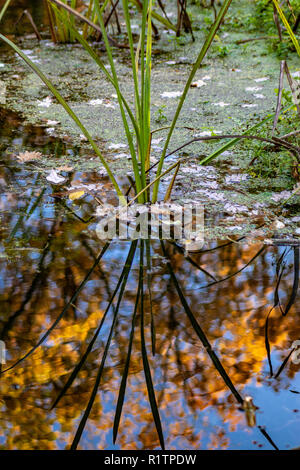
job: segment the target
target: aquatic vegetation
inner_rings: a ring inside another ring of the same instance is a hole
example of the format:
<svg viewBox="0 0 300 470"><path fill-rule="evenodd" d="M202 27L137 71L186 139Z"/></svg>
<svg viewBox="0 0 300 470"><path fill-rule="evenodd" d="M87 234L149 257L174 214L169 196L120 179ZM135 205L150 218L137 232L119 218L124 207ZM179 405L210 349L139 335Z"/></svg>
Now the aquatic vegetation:
<svg viewBox="0 0 300 470"><path fill-rule="evenodd" d="M133 110L122 94L119 78L114 63L110 37L108 36L103 15L108 0L100 7L99 2L95 1L94 6L109 61L110 70L105 65L75 26L73 14L77 14L74 9L56 0L51 3L56 15L72 32L74 39L78 40L104 73L116 90L116 95L129 148L134 176L135 188L137 194L136 199L141 203L151 200L154 204L157 200L160 181L162 177L162 169L167 155L167 150L180 113L190 87L201 86L206 83L203 79L201 83L192 81L211 44L229 7L231 0L225 1L220 10L200 51L182 91L164 92L160 95L164 98L180 97L179 102L167 134L161 156L158 162L150 167L152 134L160 129L151 130L150 126L151 118L151 68L152 42L152 2L144 3L140 37L136 50L133 39L128 3L127 1L123 1L123 12L125 18L131 63L135 107ZM107 162L87 130L65 101L58 90L54 87L32 60L8 39L1 35L0 37L14 49L41 78L79 127L85 137L90 143L107 171L119 197L125 203L124 196ZM206 163L240 140L243 136L237 136L219 150L210 155L200 162L200 165ZM149 181L150 171L157 166L156 178ZM178 170L177 165L172 165L163 172L163 176L174 169ZM221 108L230 105L222 101L213 104ZM246 91L259 91L262 87L247 87ZM102 100L92 100L91 105L103 104ZM51 103L49 97L49 101L41 102L39 106L47 106ZM277 139L276 144L286 146L290 145ZM259 128L266 120L262 120L260 124L254 126L252 130ZM278 109L274 121L273 129L278 119ZM219 135L218 139L228 139L231 137ZM242 104L243 107L251 107L255 104ZM149 190L153 187L152 197ZM262 99L261 93L257 98ZM181 148L190 144L186 143ZM57 7L58 3L61 8Z"/></svg>
<svg viewBox="0 0 300 470"><path fill-rule="evenodd" d="M0 11L0 24L2 20L5 14L5 13L11 2L11 0L6 0L6 1Z"/></svg>
<svg viewBox="0 0 300 470"><path fill-rule="evenodd" d="M167 135L161 157L159 162L155 179L148 183L147 178L150 168L150 159L152 131L150 127L151 103L151 66L152 44L152 0L144 2L140 38L135 52L129 12L128 2L124 0L123 7L129 44L134 91L135 110L132 110L122 94L120 87L120 82L116 71L111 48L104 22L103 13L107 1L100 7L99 2L95 1L95 9L108 56L110 68L110 73L99 57L74 26L71 20L59 11L57 7L53 5L57 16L68 25L75 37L83 46L104 73L115 88L123 123L130 152L138 201L143 202L148 201L150 196L147 190L153 185L152 202L157 202L159 183L162 176L173 170L178 165L173 165L162 173L162 169L168 146L182 107L194 77L214 38L230 5L231 0L226 0L220 10L216 20L212 27L193 67L180 98L177 109ZM12 47L39 76L79 127L83 134L88 140L104 166L120 198L125 198L108 164L87 130L54 86L38 67L14 44L1 34L0 38ZM140 79L138 75L140 70Z"/></svg>
<svg viewBox="0 0 300 470"><path fill-rule="evenodd" d="M75 41L75 39L72 30L68 25L69 21L74 27L74 16L67 11L62 11L59 16L56 10L52 6L51 2L48 0L44 0L46 4L47 11L49 24L52 36L53 41L63 43L69 42L71 43ZM71 0L70 6L74 9L76 8L77 0ZM62 0L62 3L68 4L67 0Z"/></svg>
<svg viewBox="0 0 300 470"><path fill-rule="evenodd" d="M275 7L287 31L299 56L300 56L300 46L296 37L282 9L277 1L278 0L272 0Z"/></svg>
<svg viewBox="0 0 300 470"><path fill-rule="evenodd" d="M300 47L296 35L299 23L299 0L288 0L281 2L274 0L270 2L265 0L259 0L255 2L256 14L250 21L253 22L256 28L261 28L263 25L263 30L271 33L277 30L277 37L272 37L274 47L278 54L286 56L289 51L294 48L299 55Z"/></svg>

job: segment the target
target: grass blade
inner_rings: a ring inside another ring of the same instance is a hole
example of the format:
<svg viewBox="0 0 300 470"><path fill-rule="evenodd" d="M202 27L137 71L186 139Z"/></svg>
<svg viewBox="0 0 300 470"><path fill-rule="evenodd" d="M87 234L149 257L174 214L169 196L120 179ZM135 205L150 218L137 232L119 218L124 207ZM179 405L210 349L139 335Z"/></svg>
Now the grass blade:
<svg viewBox="0 0 300 470"><path fill-rule="evenodd" d="M270 373L270 377L273 377L273 368L271 358L271 352L269 338L268 332L269 330L269 319L271 314L274 309L274 305L269 312L266 318L265 327L265 346L266 348L268 361Z"/></svg>
<svg viewBox="0 0 300 470"><path fill-rule="evenodd" d="M167 190L164 198L164 202L166 202L170 201L171 197L171 195L176 179L180 166L180 162L179 162L175 169L174 175L173 176L171 180Z"/></svg>
<svg viewBox="0 0 300 470"><path fill-rule="evenodd" d="M184 310L188 317L196 333L203 345L207 352L215 367L218 371L225 383L239 403L243 405L243 398L236 389L233 384L227 373L221 363L218 357L212 348L205 334L200 326L197 321L189 306L181 289L167 254L163 241L161 241L162 251L167 260L168 258L167 265L168 269Z"/></svg>
<svg viewBox="0 0 300 470"><path fill-rule="evenodd" d="M150 240L145 241L146 245L146 249L147 269L147 284L149 299L150 308L151 328L151 339L152 351L152 355L155 356L156 352L156 331L154 315L152 303L151 281L151 253Z"/></svg>
<svg viewBox="0 0 300 470"><path fill-rule="evenodd" d="M148 394L151 409L154 420L160 443L162 449L164 450L165 447L160 417L157 405L151 374L147 353L145 341L144 326L144 309L143 286L143 277L144 263L143 259L144 253L144 242L145 241L141 240L140 255L140 270L142 278L141 283L141 294L140 311L141 321L140 325L141 333L141 344L142 356L144 371Z"/></svg>
<svg viewBox="0 0 300 470"><path fill-rule="evenodd" d="M207 288L213 285L218 284L222 282L226 281L232 278L243 271L244 270L258 257L266 250L266 246L261 247L256 254L241 268L235 272L229 275L224 278L217 280L214 281L200 288Z"/></svg>
<svg viewBox="0 0 300 470"><path fill-rule="evenodd" d="M277 379L286 366L289 360L289 359L295 350L295 348L294 347L286 357L282 363L274 377L274 379Z"/></svg>
<svg viewBox="0 0 300 470"><path fill-rule="evenodd" d="M6 0L6 1L2 8L0 12L0 22L1 22L6 11L9 6L9 5L11 1L12 0Z"/></svg>
<svg viewBox="0 0 300 470"><path fill-rule="evenodd" d="M129 44L132 67L133 78L134 80L135 100L138 119L141 120L141 106L139 94L139 88L137 70L137 62L135 53L134 48L132 33L128 5L128 0L124 0L122 1L126 25Z"/></svg>
<svg viewBox="0 0 300 470"><path fill-rule="evenodd" d="M141 288L142 274L140 269L139 279L134 310L132 318L132 323L127 355L120 386L118 398L115 415L113 429L113 442L116 442L122 411L125 395L131 356L135 327L136 315L139 303Z"/></svg>
<svg viewBox="0 0 300 470"><path fill-rule="evenodd" d="M123 124L130 150L135 179L137 190L139 193L142 189L142 185L140 176L138 163L132 137L127 121L123 107L122 99L120 93L119 83L112 55L111 47L110 47L104 23L102 14L99 3L99 0L95 0L95 6L98 19L102 33L103 38L105 45L106 50L111 68L112 75L115 83L117 87L116 90L118 98L119 106L123 122ZM144 202L144 197L141 192L140 202Z"/></svg>
<svg viewBox="0 0 300 470"><path fill-rule="evenodd" d="M279 81L278 92L276 109L274 121L273 123L272 134L273 135L275 131L278 121L280 112L282 99L283 85L284 74L285 66L285 62L283 59L280 64L280 72Z"/></svg>
<svg viewBox="0 0 300 470"><path fill-rule="evenodd" d="M217 157L240 141L240 138L234 138L228 142L220 147L220 148L213 152L209 155L201 160L198 164L202 165L209 163L212 160ZM261 121L256 124L243 133L242 135L245 136L260 128L261 127L266 123L271 120L275 118L275 113L269 115ZM294 106L290 106L286 108L281 112L286 112L290 110ZM177 151L175 149L172 153Z"/></svg>
<svg viewBox="0 0 300 470"><path fill-rule="evenodd" d="M204 274L209 277L214 281L217 281L216 277L209 272L201 266L196 262L195 262L193 258L192 258L187 254L186 253L183 247L179 245L175 242L170 242L176 249L179 253L183 254L185 258L191 265L195 267L199 270Z"/></svg>

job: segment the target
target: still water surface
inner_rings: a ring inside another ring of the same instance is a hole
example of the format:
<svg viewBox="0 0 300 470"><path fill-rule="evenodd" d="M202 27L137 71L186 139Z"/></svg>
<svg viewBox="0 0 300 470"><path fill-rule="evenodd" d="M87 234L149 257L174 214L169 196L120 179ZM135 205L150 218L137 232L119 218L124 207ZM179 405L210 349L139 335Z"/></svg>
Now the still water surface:
<svg viewBox="0 0 300 470"><path fill-rule="evenodd" d="M34 347L69 304L61 320L38 349L16 367L0 376L1 429L0 446L5 449L64 449L70 446L89 399L99 368L117 304L117 296L91 352L75 381L54 409L50 408L92 339L118 281L130 248L130 242L113 241L99 262L95 262L104 245L96 237L94 220L87 222L97 205L92 193L77 201L70 201L64 190L50 185L37 163L20 163L13 154L15 148L39 150L45 155L58 155L67 154L75 158L81 157L80 151L47 135L44 129L25 126L17 115L2 110L0 132L0 209L1 213L0 284L0 339L5 342L7 353L5 368L12 365ZM289 360L277 379L270 376L265 341L266 318L273 304L278 275L281 279L278 291L283 309L291 294L295 271L295 250L288 247L267 247L255 258L262 246L261 240L251 244L244 240L232 243L223 240L205 245L201 253L187 256L171 243L165 243L163 252L158 240L149 244L151 270L144 256L144 328L145 340L166 449L288 449L299 446L300 404L299 366ZM141 347L141 306L137 310L126 393L117 442L113 444L113 423L120 385L126 361L140 270L140 247L138 243L115 325L97 396L79 445L82 449L159 449L159 442L148 399ZM268 336L274 375L291 350L293 341L300 339L299 306L297 298L287 315L283 316L279 308L274 309L269 318ZM191 323L178 294L175 278L187 304L226 372L230 385L225 383ZM101 183L97 196L107 197L111 185L96 172L68 171L68 183ZM252 426L237 397L243 398L251 396L256 409L256 425ZM74 296L85 278L87 282L74 300ZM147 281L151 284L152 316ZM155 338L156 354L152 357L151 344Z"/></svg>

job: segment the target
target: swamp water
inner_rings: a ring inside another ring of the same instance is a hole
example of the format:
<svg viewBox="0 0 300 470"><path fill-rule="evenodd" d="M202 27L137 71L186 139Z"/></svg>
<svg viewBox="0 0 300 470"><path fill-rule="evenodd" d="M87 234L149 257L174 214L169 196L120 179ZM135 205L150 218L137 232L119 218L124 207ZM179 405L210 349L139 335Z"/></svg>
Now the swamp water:
<svg viewBox="0 0 300 470"><path fill-rule="evenodd" d="M271 379L267 356L265 338L266 320L278 293L283 311L296 290L299 248L266 246L260 241L239 240L206 243L200 253L188 255L171 243L165 241L163 250L159 241L144 242L143 331L166 448L172 449L288 449L299 446L299 366L291 356L277 378L275 377L284 359L292 352L292 343L300 338L299 305L295 301L285 317L277 306L269 316L268 333L273 371ZM91 341L119 279L132 243L113 240L101 259L96 260L104 245L96 236L94 221L90 219L97 206L94 196L110 198L110 184L95 171L61 171L67 181L63 187L51 185L40 171L37 161L22 164L11 150L17 148L38 148L46 159L48 154L61 155L69 155L76 162L81 150L48 135L45 128L25 126L17 114L2 110L0 137L1 152L0 181L1 233L2 245L0 254L1 274L0 288L1 310L0 339L6 343L6 363L3 368L9 367L31 350L64 311L61 320L34 353L1 377L1 446L6 449L63 449L70 445L88 402L101 362L116 309L117 295L91 351L78 376L54 409L50 408ZM78 448L87 449L158 449L159 441L150 408L144 372L141 336L141 308L137 310L125 399L117 441L113 444L112 428L120 384L126 362L140 274L140 240L132 260L131 269L115 323L98 393ZM93 188L78 200L70 200L70 193L62 189L71 186ZM243 401L251 396L249 410ZM151 285L151 308L147 282ZM155 341L156 355L152 357L152 346ZM146 264L149 251L151 268Z"/></svg>
<svg viewBox="0 0 300 470"><path fill-rule="evenodd" d="M236 231L216 232L224 236L218 241L207 241L200 253L188 254L174 243L113 241L99 260L99 255L105 245L96 235L95 213L98 199L114 203L113 192L110 183L101 173L96 159L71 138L63 140L49 134L49 121L44 127L25 124L18 113L0 109L0 238L0 302L1 306L0 339L6 347L1 352L2 370L12 366L41 342L35 351L0 378L0 447L4 449L69 449L90 398L113 324L114 328L97 395L79 445L83 449L160 449L160 444L150 407L144 371L146 348L166 449L291 449L299 446L300 398L299 364L292 344L300 339L299 310L296 295L298 285L299 255L297 246L267 246L262 243L266 235L238 238ZM120 385L127 361L139 280L143 274L144 287L135 317L131 356L123 409L117 440L113 444L113 425ZM9 107L22 112L41 93L31 75L25 78L22 93L18 88L23 72L20 62L16 90L21 93ZM81 370L55 408L50 409L85 352L103 318L103 325ZM106 317L104 313L119 281L129 252L131 267L120 306L117 312L118 292ZM29 3L19 0L15 11L8 10L4 33L12 33L15 21ZM47 23L40 2L31 1L31 12L37 24ZM30 162L20 161L16 155L24 149L42 152L42 158ZM54 161L65 181L63 185L53 185L46 178L53 168ZM260 69L260 59L253 55L258 64L250 68L252 81L266 72ZM244 93L235 105L248 113L248 95ZM51 73L52 63L42 46L42 64ZM217 207L209 222L212 228L223 215ZM19 28L24 34L33 33L25 17ZM10 75L15 74L12 53L7 64ZM55 51L57 61L62 62L64 51L58 46ZM259 216L253 227L246 226L248 234L264 221ZM179 90L181 71L180 66L173 81ZM76 88L70 83L70 97L76 101ZM67 81L73 78L63 69L58 73ZM243 76L242 90L248 85L248 69ZM273 374L271 378L267 348L269 344ZM85 193L77 199L71 199L72 191ZM55 111L47 110L47 118L56 119ZM233 229L244 222L233 217ZM299 220L295 222L288 236L294 235ZM297 219L298 206L289 215ZM73 66L78 58L69 51ZM219 103L221 99L216 92L213 100ZM24 43L24 48L33 40L30 36ZM280 180L277 192L285 189ZM278 75L267 63L271 75ZM141 250L144 255L142 269L140 262ZM210 119L215 119L216 112L208 114ZM207 240L217 238L213 232ZM218 76L222 93L224 85ZM225 126L233 126L224 119Z"/></svg>

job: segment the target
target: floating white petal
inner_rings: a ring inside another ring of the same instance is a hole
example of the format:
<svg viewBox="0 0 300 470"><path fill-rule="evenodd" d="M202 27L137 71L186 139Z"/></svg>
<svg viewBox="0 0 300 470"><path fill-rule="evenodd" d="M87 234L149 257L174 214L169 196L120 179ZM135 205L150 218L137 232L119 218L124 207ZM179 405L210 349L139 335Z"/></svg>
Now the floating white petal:
<svg viewBox="0 0 300 470"><path fill-rule="evenodd" d="M88 103L89 105L94 106L102 105L103 104L103 100L101 99L93 99L95 100L90 100Z"/></svg>
<svg viewBox="0 0 300 470"><path fill-rule="evenodd" d="M116 150L122 148L126 148L127 146L127 145L122 143L114 144L112 144L114 143L110 144L108 148L110 149L114 149Z"/></svg>
<svg viewBox="0 0 300 470"><path fill-rule="evenodd" d="M206 84L203 80L199 79L199 80L192 83L191 86L191 87L195 87L199 88L206 85Z"/></svg>
<svg viewBox="0 0 300 470"><path fill-rule="evenodd" d="M242 104L242 107L245 108L251 108L256 107L259 105L255 104Z"/></svg>
<svg viewBox="0 0 300 470"><path fill-rule="evenodd" d="M63 184L61 183L65 182L65 178L60 175L53 169L52 169L49 174L46 178L50 183L57 184Z"/></svg>
<svg viewBox="0 0 300 470"><path fill-rule="evenodd" d="M180 91L175 91L173 92L163 92L161 95L162 98L174 98L178 97L182 95L182 92Z"/></svg>
<svg viewBox="0 0 300 470"><path fill-rule="evenodd" d="M256 92L262 90L262 87L247 87L245 90L249 92Z"/></svg>
<svg viewBox="0 0 300 470"><path fill-rule="evenodd" d="M59 121L49 120L47 120L47 125L50 126L55 126L59 124Z"/></svg>
<svg viewBox="0 0 300 470"><path fill-rule="evenodd" d="M230 106L230 104L228 103L223 102L219 102L217 103L213 103L214 106L223 107Z"/></svg>
<svg viewBox="0 0 300 470"><path fill-rule="evenodd" d="M195 135L195 137L200 137L211 136L215 134L219 134L222 132L220 131L212 130L214 131L209 130L211 131L203 131Z"/></svg>
<svg viewBox="0 0 300 470"><path fill-rule="evenodd" d="M48 108L52 105L52 101L51 97L47 96L44 100L38 102L38 107L43 107Z"/></svg>
<svg viewBox="0 0 300 470"><path fill-rule="evenodd" d="M263 77L259 78L253 80L258 83L260 82L263 82L269 80L269 77Z"/></svg>

